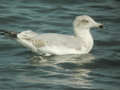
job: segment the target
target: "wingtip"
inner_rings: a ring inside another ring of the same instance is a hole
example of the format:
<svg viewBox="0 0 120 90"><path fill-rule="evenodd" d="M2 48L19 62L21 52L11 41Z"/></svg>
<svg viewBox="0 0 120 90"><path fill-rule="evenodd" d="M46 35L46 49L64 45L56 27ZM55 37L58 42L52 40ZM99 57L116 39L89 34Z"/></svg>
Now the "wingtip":
<svg viewBox="0 0 120 90"><path fill-rule="evenodd" d="M6 30L0 29L0 35L8 36L9 37L13 38L17 38L17 32L8 31Z"/></svg>

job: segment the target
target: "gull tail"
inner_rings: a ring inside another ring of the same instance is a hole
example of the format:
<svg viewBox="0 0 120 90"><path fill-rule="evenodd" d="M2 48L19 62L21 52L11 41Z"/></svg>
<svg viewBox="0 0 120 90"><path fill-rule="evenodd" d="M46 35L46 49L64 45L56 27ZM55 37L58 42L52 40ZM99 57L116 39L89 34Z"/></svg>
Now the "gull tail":
<svg viewBox="0 0 120 90"><path fill-rule="evenodd" d="M4 30L0 30L0 35L2 35L12 38L17 38L17 34L19 33L16 32Z"/></svg>

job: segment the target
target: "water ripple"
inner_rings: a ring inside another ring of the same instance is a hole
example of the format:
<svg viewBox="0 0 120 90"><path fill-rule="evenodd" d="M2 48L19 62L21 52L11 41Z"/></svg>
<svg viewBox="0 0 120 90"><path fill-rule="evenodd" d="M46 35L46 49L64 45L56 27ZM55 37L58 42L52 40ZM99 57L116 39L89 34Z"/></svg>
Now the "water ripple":
<svg viewBox="0 0 120 90"><path fill-rule="evenodd" d="M120 45L119 34L120 26L119 28L120 18L119 14L120 10L119 0L92 0L94 1L88 0L33 0L11 0L13 1L7 0L0 0L0 29L5 29L11 31L16 31L20 32L27 29L31 29L36 32L41 33L47 33L49 32L56 33L73 34L72 29L73 29L72 24L73 19L74 20L75 16L82 15L86 14L91 16L97 21L103 23L105 27L101 30L91 30L95 40L95 45L92 51L90 53L92 54L80 55L71 55L46 57L45 56L43 62L40 57L18 44L13 40L9 40L9 38L4 38L0 35L0 90L22 90L20 89L27 90L67 90L119 90L120 86L119 87L120 81Z"/></svg>

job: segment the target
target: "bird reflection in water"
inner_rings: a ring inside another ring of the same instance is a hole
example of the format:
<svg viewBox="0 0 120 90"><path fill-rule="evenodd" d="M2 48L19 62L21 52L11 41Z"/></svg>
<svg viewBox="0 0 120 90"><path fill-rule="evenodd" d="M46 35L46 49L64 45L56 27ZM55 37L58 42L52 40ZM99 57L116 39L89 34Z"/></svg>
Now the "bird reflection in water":
<svg viewBox="0 0 120 90"><path fill-rule="evenodd" d="M76 64L74 63L81 65L87 63L92 63L95 58L96 57L91 54L85 54L81 55L68 55L54 56L45 57L41 56L36 56L30 57L30 63L35 65L36 63L36 65L40 64L38 65L46 63L51 64L55 65L53 64L65 63L72 63Z"/></svg>
<svg viewBox="0 0 120 90"><path fill-rule="evenodd" d="M42 59L41 61L41 57L37 56L32 57L30 61L31 65L38 68L35 70L29 70L28 69L29 73L34 73L34 75L32 74L28 75L25 74L26 72L22 75L22 74L17 76L19 80L23 80L21 81L25 82L41 84L42 83L48 85L54 85L58 84L67 86L78 87L78 88L82 86L90 87L92 86L92 82L87 78L90 78L89 75L92 71L90 68L86 68L83 66L91 65L92 62L94 62L95 58L92 54L88 54L84 55L72 55L56 56L46 57L42 58L43 60ZM39 72L39 76L38 74ZM48 79L49 77L49 81Z"/></svg>

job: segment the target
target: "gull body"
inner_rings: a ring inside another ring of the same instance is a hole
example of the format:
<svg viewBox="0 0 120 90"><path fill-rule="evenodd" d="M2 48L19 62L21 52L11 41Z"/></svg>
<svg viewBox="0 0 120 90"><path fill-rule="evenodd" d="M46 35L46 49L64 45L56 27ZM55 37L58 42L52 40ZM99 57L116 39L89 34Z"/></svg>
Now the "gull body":
<svg viewBox="0 0 120 90"><path fill-rule="evenodd" d="M57 55L74 54L82 54L89 53L93 47L94 41L92 36L90 32L90 29L94 27L102 27L103 25L94 21L91 17L86 15L81 15L83 16L77 16L73 22L74 35L73 33L73 35L59 34L55 33L51 33L39 34L34 32L30 30L24 31L20 33L18 33L16 37L17 41L21 43L24 46L28 48L34 52L41 55Z"/></svg>
<svg viewBox="0 0 120 90"><path fill-rule="evenodd" d="M52 33L37 35L36 36L31 38L31 40L25 39L26 38L22 39L24 38L20 36L24 34L21 33L19 34L18 35L18 39L17 39L20 43L26 47L31 49L32 51L42 55L44 54L45 55L58 55L73 54L79 54L88 53L91 48L92 48L93 42L92 40L91 45L87 46L89 47L89 49L84 45L84 41L81 41L79 37L69 36L71 35L65 35ZM29 35L31 32L31 34L35 32L29 31L24 31L26 32L22 32L25 34L29 32Z"/></svg>

